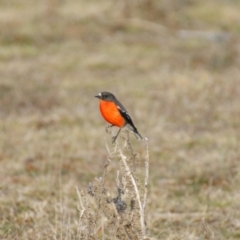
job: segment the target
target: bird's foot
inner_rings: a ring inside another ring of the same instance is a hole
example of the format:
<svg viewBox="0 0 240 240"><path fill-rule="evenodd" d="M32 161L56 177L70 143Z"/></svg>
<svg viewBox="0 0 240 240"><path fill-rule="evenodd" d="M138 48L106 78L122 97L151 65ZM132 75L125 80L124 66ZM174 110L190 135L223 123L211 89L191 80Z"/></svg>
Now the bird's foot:
<svg viewBox="0 0 240 240"><path fill-rule="evenodd" d="M106 127L106 131L105 129L106 133L111 134L112 130L111 132L111 127L113 127L113 125L107 125Z"/></svg>

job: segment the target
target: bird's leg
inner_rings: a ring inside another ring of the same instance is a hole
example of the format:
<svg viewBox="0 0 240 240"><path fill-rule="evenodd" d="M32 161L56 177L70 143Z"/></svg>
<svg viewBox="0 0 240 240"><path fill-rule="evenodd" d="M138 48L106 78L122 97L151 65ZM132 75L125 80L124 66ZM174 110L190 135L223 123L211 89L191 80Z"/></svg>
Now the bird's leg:
<svg viewBox="0 0 240 240"><path fill-rule="evenodd" d="M112 143L116 143L115 142L121 130L121 128L120 128L116 136L113 137L113 139Z"/></svg>

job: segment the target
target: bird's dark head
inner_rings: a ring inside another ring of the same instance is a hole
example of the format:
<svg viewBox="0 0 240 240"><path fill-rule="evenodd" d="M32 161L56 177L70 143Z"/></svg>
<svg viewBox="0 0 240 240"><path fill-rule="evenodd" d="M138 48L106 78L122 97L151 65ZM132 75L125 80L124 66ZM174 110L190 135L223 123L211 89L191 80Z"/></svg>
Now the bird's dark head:
<svg viewBox="0 0 240 240"><path fill-rule="evenodd" d="M116 98L115 97L112 93L109 92L100 92L99 94L95 96L95 97L105 101L111 101Z"/></svg>

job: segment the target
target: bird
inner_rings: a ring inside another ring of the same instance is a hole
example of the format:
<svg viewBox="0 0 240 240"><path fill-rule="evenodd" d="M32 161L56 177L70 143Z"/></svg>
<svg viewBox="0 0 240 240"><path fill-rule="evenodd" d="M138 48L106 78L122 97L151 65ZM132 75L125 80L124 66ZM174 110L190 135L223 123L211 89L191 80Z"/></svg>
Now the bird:
<svg viewBox="0 0 240 240"><path fill-rule="evenodd" d="M99 105L100 111L102 116L107 122L111 124L110 127L115 126L120 128L117 134L113 138L112 144L116 141L116 140L122 128L126 128L134 134L138 140L143 140L143 138L139 133L125 107L121 104L113 94L109 92L100 92L99 94L95 96L95 97L99 99L100 104Z"/></svg>

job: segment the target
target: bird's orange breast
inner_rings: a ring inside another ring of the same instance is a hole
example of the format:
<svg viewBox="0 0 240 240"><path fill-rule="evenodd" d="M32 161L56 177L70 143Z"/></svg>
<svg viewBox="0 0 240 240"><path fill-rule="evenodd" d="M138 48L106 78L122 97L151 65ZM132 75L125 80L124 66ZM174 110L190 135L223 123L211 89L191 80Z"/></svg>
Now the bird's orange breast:
<svg viewBox="0 0 240 240"><path fill-rule="evenodd" d="M100 100L100 111L104 119L109 123L115 126L122 127L125 125L125 121L123 117L121 115L118 109L116 104L113 102Z"/></svg>

